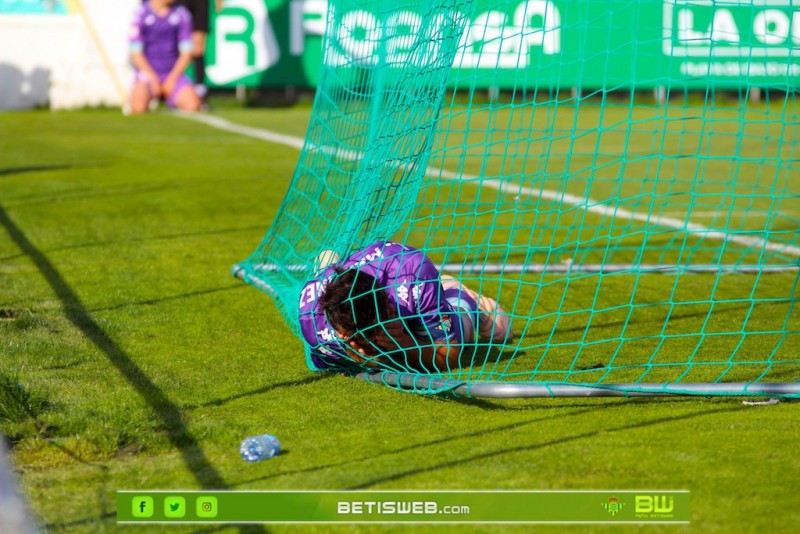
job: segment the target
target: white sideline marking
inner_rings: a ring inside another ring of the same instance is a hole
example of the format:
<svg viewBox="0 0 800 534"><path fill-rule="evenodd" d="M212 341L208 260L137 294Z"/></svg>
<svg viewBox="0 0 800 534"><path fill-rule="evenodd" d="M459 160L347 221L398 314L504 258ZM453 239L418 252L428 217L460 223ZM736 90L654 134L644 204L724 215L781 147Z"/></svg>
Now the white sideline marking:
<svg viewBox="0 0 800 534"><path fill-rule="evenodd" d="M603 206L600 202L589 197L580 197L572 194L505 183L496 179L489 178L480 181L480 185L519 197L523 195L540 198L571 205L599 215L628 220L634 220L676 229L691 235L720 240L773 251L777 251L800 257L800 247L770 242L761 238L738 235L734 235L699 224L693 223L670 217L652 217L646 214L635 213L617 206L611 207ZM223 130L302 150L306 141L300 138L251 127L239 125L218 117L199 113L173 112L177 116L189 119ZM477 180L478 176L463 174L457 174L447 170L430 167L425 168L425 174L430 177L458 181L466 180L471 181ZM341 156L353 160L359 159L364 156L356 152L309 145L310 149L337 153Z"/></svg>
<svg viewBox="0 0 800 534"><path fill-rule="evenodd" d="M287 146L301 150L305 143L303 139L291 136L251 127L236 124L221 118L206 114L181 112L177 110L174 114L180 117L190 119L218 129L227 131Z"/></svg>
<svg viewBox="0 0 800 534"><path fill-rule="evenodd" d="M737 217L742 217L746 215L748 219L757 218L767 218L777 214L781 216L791 216L789 212L784 211L766 212L748 212L742 209L736 209L732 210L708 210L704 211L696 210L692 210L691 216L697 218L711 218L726 217L730 214ZM664 215L671 217L680 217L685 213L677 211L673 211L671 212L665 212Z"/></svg>

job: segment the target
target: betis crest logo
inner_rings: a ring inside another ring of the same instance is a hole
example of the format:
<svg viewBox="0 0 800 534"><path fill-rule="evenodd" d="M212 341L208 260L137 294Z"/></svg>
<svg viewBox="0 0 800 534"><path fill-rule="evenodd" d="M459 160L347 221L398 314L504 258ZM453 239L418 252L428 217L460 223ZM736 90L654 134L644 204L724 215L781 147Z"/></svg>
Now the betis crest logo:
<svg viewBox="0 0 800 534"><path fill-rule="evenodd" d="M607 502L601 505L611 514L609 515L615 516L623 508L624 504L616 497L610 497Z"/></svg>

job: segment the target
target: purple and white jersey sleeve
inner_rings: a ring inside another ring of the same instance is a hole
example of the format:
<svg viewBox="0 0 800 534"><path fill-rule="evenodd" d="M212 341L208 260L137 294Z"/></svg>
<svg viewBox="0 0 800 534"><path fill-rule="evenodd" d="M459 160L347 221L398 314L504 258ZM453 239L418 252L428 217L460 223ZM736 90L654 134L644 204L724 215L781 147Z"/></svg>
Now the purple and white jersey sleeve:
<svg viewBox="0 0 800 534"><path fill-rule="evenodd" d="M428 257L417 249L394 242L378 242L363 249L337 264L344 269L357 268L373 276L388 294L390 303L394 305L407 330L422 342L438 343L459 341L459 330L453 328L453 310L444 297L438 270ZM334 266L329 266L315 279L308 282L302 290L299 304L301 332L310 349L309 362L313 368L321 369L346 356L346 350L317 306L318 299L326 283L334 273Z"/></svg>
<svg viewBox="0 0 800 534"><path fill-rule="evenodd" d="M188 9L182 6L177 6L176 11L178 14L178 28L177 37L179 52L184 53L192 52L193 46L192 34L193 32L193 22L191 14Z"/></svg>
<svg viewBox="0 0 800 534"><path fill-rule="evenodd" d="M310 367L317 370L331 367L337 361L346 357L346 351L343 344L339 342L335 332L328 322L318 306L318 299L325 282L330 276L332 269L328 269L318 278L307 282L301 291L299 305L299 320L303 338L306 342L308 350L307 360Z"/></svg>
<svg viewBox="0 0 800 534"><path fill-rule="evenodd" d="M143 34L144 20L148 11L146 4L138 5L134 12L129 31L129 46L131 51L138 52L142 52L144 48L144 38Z"/></svg>

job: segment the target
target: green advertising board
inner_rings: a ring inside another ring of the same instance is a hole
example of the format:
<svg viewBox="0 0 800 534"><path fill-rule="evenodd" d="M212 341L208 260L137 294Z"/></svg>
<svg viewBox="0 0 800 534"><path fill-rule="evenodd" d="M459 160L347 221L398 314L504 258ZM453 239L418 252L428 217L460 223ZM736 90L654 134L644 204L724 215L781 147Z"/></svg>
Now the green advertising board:
<svg viewBox="0 0 800 534"><path fill-rule="evenodd" d="M468 20L454 64L454 77L494 71L495 75L475 77L478 86L546 88L578 87L583 88L724 87L755 85L775 87L796 87L800 81L800 3L795 0L648 0L637 2L618 0L476 0L466 3L464 14ZM208 47L208 77L212 86L315 86L320 76L322 37L328 21L327 0L226 0L223 10L215 14ZM437 26L453 22L441 16L422 24L424 6L397 3L397 9L386 9L386 2L350 2L334 2L330 14L335 29L330 37L334 46L326 58L328 65L359 64L367 67L379 61L406 65L418 42L437 32ZM365 6L382 6L371 10Z"/></svg>
<svg viewBox="0 0 800 534"><path fill-rule="evenodd" d="M322 35L325 29L327 1L281 0L225 0L223 10L212 15L212 24L208 39L206 59L207 63L206 75L209 85L220 87L241 85L256 87L293 85L304 87L316 86L321 65Z"/></svg>

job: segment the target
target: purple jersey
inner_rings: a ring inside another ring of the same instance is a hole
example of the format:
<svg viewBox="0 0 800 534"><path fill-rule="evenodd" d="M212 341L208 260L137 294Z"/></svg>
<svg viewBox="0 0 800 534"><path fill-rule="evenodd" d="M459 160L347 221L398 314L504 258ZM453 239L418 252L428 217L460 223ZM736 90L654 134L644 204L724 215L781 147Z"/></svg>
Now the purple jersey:
<svg viewBox="0 0 800 534"><path fill-rule="evenodd" d="M155 72L161 76L167 75L172 69L181 53L190 52L192 48L192 21L190 13L185 7L178 5L171 6L167 14L160 17L152 8L149 1L136 9L131 26L129 39L131 51L143 52L147 60Z"/></svg>
<svg viewBox="0 0 800 534"><path fill-rule="evenodd" d="M323 270L318 277L306 283L301 292L299 304L299 318L302 334L310 349L310 364L317 369L327 368L347 354L346 349L318 307L318 299L337 266L346 269L355 267L374 277L388 295L390 304L395 306L399 316L403 319L406 330L423 343L461 342L461 330L452 307L445 297L437 268L420 250L393 242L378 242Z"/></svg>

